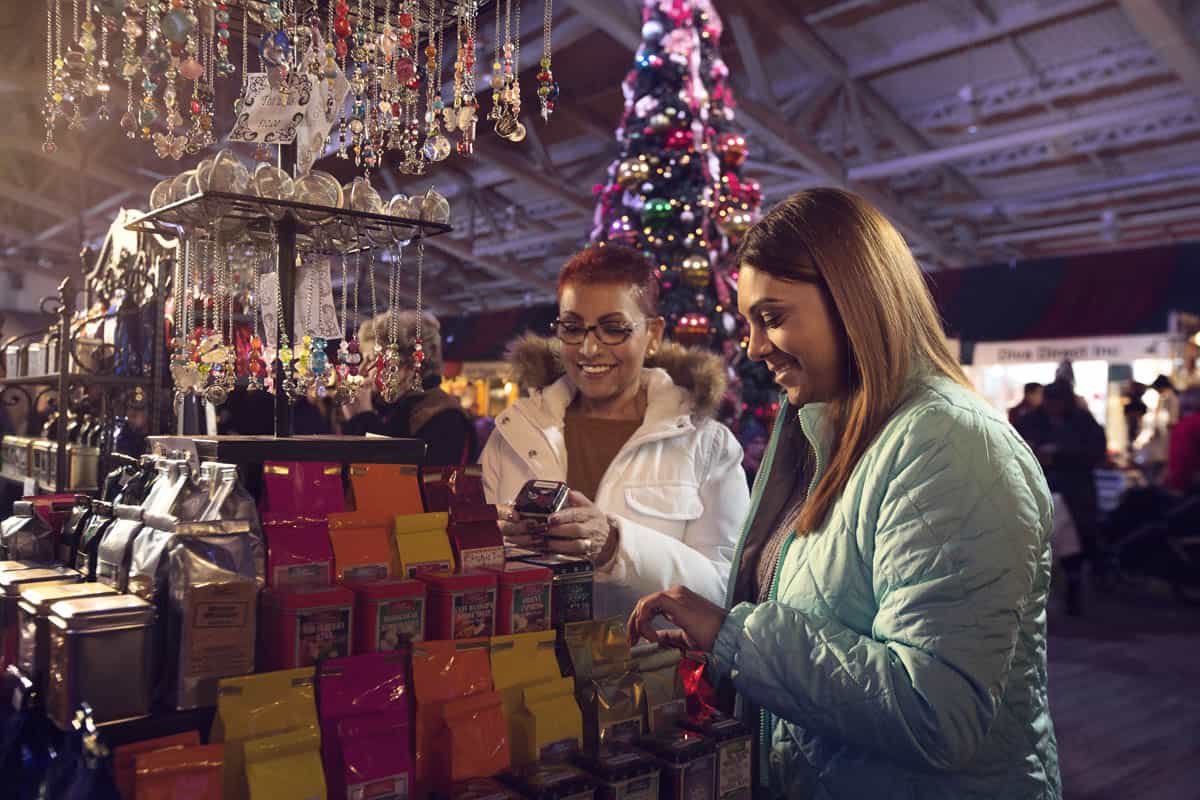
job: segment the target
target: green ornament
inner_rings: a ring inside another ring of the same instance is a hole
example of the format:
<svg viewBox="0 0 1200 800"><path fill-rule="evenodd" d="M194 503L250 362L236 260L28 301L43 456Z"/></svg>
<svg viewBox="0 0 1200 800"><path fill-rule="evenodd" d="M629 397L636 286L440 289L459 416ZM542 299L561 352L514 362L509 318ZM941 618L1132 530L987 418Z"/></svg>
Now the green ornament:
<svg viewBox="0 0 1200 800"><path fill-rule="evenodd" d="M659 229L666 225L674 215L673 209L670 201L664 198L651 198L646 201L642 213L643 222L649 227Z"/></svg>

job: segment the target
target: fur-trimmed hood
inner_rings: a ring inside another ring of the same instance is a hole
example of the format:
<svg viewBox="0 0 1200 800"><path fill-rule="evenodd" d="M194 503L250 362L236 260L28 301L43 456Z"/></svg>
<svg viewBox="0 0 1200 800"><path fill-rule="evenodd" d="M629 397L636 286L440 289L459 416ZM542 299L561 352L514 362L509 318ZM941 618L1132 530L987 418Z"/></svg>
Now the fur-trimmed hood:
<svg viewBox="0 0 1200 800"><path fill-rule="evenodd" d="M665 371L675 385L687 392L693 404L693 413L700 417L710 417L715 414L727 386L726 371L722 359L716 354L696 348L689 348L673 342L663 342L655 354L646 359L645 367L649 369L659 368ZM512 342L507 349L506 358L512 367L512 378L525 390L541 390L551 385L566 374L561 359L561 344L557 339L528 334Z"/></svg>

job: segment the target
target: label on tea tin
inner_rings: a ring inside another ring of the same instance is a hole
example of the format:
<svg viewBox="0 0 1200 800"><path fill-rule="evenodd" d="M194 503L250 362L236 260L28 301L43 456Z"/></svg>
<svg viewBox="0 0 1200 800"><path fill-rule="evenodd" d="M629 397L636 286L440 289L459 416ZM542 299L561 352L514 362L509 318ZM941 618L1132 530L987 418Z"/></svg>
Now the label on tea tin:
<svg viewBox="0 0 1200 800"><path fill-rule="evenodd" d="M454 639L481 637L493 635L496 593L494 589L480 590L453 594L453 618L452 633Z"/></svg>
<svg viewBox="0 0 1200 800"><path fill-rule="evenodd" d="M546 583L514 586L512 590L511 625L511 633L530 632L548 630L550 626L550 620L547 612L550 599L550 585Z"/></svg>
<svg viewBox="0 0 1200 800"><path fill-rule="evenodd" d="M311 584L326 585L330 583L331 564L327 561L302 564L295 564L275 567L273 574L273 584L277 586Z"/></svg>
<svg viewBox="0 0 1200 800"><path fill-rule="evenodd" d="M680 698L654 706L649 709L651 731L668 731L673 730L678 722L686 717L687 710L686 699Z"/></svg>
<svg viewBox="0 0 1200 800"><path fill-rule="evenodd" d="M413 563L407 564L407 573L406 577L410 579L415 579L418 575L426 573L452 571L452 566L451 562L444 560L427 562Z"/></svg>
<svg viewBox="0 0 1200 800"><path fill-rule="evenodd" d="M346 795L349 800L408 800L408 777L406 773L356 784L349 784L346 788Z"/></svg>
<svg viewBox="0 0 1200 800"><path fill-rule="evenodd" d="M365 581L380 580L388 577L388 565L375 563L377 564L363 564L351 566L342 570L343 581L354 581L358 580Z"/></svg>
<svg viewBox="0 0 1200 800"><path fill-rule="evenodd" d="M600 731L600 739L601 743L618 742L633 744L640 738L642 721L640 717L633 717L622 720L615 721L603 726Z"/></svg>
<svg viewBox="0 0 1200 800"><path fill-rule="evenodd" d="M657 775L651 774L631 779L623 784L616 784L613 796L614 800L659 800L659 791Z"/></svg>
<svg viewBox="0 0 1200 800"><path fill-rule="evenodd" d="M751 782L751 743L749 738L740 738L722 744L718 750L718 796L723 800L750 796Z"/></svg>
<svg viewBox="0 0 1200 800"><path fill-rule="evenodd" d="M295 666L300 667L312 665L321 658L344 657L350 655L351 615L351 608L329 608L296 612Z"/></svg>
<svg viewBox="0 0 1200 800"><path fill-rule="evenodd" d="M682 770L683 796L689 800L713 800L715 787L714 772L715 760L711 754L697 759L685 765Z"/></svg>
<svg viewBox="0 0 1200 800"><path fill-rule="evenodd" d="M186 600L191 612L187 617L190 622L190 630L183 632L185 650L182 659L184 678L220 677L254 672L255 632L254 605L257 590L254 584L247 582L192 587Z"/></svg>
<svg viewBox="0 0 1200 800"><path fill-rule="evenodd" d="M460 550L461 570L492 569L503 569L505 562L504 550L503 545L491 547L466 549Z"/></svg>
<svg viewBox="0 0 1200 800"><path fill-rule="evenodd" d="M377 639L375 643L376 652L396 651L405 640L416 642L423 640L425 608L425 600L420 597L409 597L379 603L376 615L376 623Z"/></svg>
<svg viewBox="0 0 1200 800"><path fill-rule="evenodd" d="M583 622L592 620L593 611L592 607L593 599L593 580L589 577L584 579L566 579L555 583L554 596L554 616L557 623Z"/></svg>

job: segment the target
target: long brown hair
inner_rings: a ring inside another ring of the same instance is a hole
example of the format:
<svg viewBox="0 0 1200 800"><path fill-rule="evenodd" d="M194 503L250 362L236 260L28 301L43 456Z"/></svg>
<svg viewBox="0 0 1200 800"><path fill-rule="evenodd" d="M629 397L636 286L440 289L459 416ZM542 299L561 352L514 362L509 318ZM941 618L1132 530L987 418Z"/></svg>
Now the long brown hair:
<svg viewBox="0 0 1200 800"><path fill-rule="evenodd" d="M817 188L792 195L774 208L745 234L737 252L737 264L749 265L778 279L818 283L835 313L845 354L847 379L844 393L832 401L833 445L831 461L803 508L797 528L809 533L821 526L865 451L905 399L907 380L917 369L942 374L965 386L971 385L949 349L925 280L902 236L878 210L857 195L834 188Z"/></svg>

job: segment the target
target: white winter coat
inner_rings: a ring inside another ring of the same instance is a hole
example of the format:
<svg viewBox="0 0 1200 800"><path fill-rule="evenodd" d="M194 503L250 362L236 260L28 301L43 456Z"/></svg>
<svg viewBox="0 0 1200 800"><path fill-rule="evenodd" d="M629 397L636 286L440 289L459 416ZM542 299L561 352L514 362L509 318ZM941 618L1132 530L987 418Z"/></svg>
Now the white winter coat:
<svg viewBox="0 0 1200 800"><path fill-rule="evenodd" d="M692 390L683 389L663 368L644 368L648 405L644 421L619 452L600 481L595 502L600 509L616 518L620 531L618 554L605 569L596 571L596 618L629 614L639 597L680 583L718 604L723 603L735 541L748 509L749 495L742 462L743 450L729 429L709 416L724 384L719 358L711 354L668 345L656 356ZM567 470L563 420L577 390L564 376L549 385L536 389L499 415L481 459L488 503L512 503L527 479L566 480ZM514 360L556 359L539 377L550 378L562 375L555 348L545 340L524 340L515 347ZM534 387L545 385L534 379Z"/></svg>

